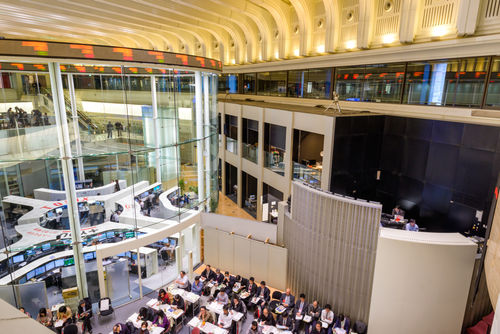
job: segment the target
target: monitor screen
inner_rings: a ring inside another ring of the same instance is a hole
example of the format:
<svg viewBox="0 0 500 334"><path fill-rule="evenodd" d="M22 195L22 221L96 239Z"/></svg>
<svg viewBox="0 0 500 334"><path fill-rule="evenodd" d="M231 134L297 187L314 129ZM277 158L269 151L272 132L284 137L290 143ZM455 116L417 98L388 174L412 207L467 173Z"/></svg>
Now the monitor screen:
<svg viewBox="0 0 500 334"><path fill-rule="evenodd" d="M14 264L23 262L24 260L24 254L19 254L21 255L17 255L13 256L12 260Z"/></svg>
<svg viewBox="0 0 500 334"><path fill-rule="evenodd" d="M23 277L19 280L19 284L23 284L27 282L27 278L25 276Z"/></svg>
<svg viewBox="0 0 500 334"><path fill-rule="evenodd" d="M63 244L67 245L71 244L71 239L64 239L62 240Z"/></svg>
<svg viewBox="0 0 500 334"><path fill-rule="evenodd" d="M56 213L60 214L58 213L62 214L63 210L62 208L58 208L56 209Z"/></svg>
<svg viewBox="0 0 500 334"><path fill-rule="evenodd" d="M53 261L49 262L45 265L46 271L49 271L55 268L55 263L56 262Z"/></svg>
<svg viewBox="0 0 500 334"><path fill-rule="evenodd" d="M58 259L56 260L55 261L55 267L60 267L64 266L65 260L63 259Z"/></svg>
<svg viewBox="0 0 500 334"><path fill-rule="evenodd" d="M103 234L99 234L98 239L100 241L104 241L106 239L106 235L104 232Z"/></svg>
<svg viewBox="0 0 500 334"><path fill-rule="evenodd" d="M177 244L177 240L172 238L170 238L170 245L175 247Z"/></svg>
<svg viewBox="0 0 500 334"><path fill-rule="evenodd" d="M44 272L45 274L45 266L42 266L35 269L35 276L42 275Z"/></svg>
<svg viewBox="0 0 500 334"><path fill-rule="evenodd" d="M48 211L46 214L47 218L49 218L49 219L54 217L54 211Z"/></svg>
<svg viewBox="0 0 500 334"><path fill-rule="evenodd" d="M161 242L164 243L170 243L170 242L169 238L164 238L166 239L162 239Z"/></svg>
<svg viewBox="0 0 500 334"><path fill-rule="evenodd" d="M132 252L128 251L124 254L126 254L126 257L130 258L131 257L131 253Z"/></svg>
<svg viewBox="0 0 500 334"><path fill-rule="evenodd" d="M94 255L91 251L90 253L84 253L84 259L85 261L89 261L94 259Z"/></svg>
<svg viewBox="0 0 500 334"><path fill-rule="evenodd" d="M109 238L113 238L115 237L115 233L111 231L112 232L106 232L106 237Z"/></svg>
<svg viewBox="0 0 500 334"><path fill-rule="evenodd" d="M47 244L43 244L42 247L42 251L46 251L50 249L51 245L50 243L45 243Z"/></svg>
<svg viewBox="0 0 500 334"><path fill-rule="evenodd" d="M133 238L135 236L133 231L131 232L126 232L125 234L125 238Z"/></svg>
<svg viewBox="0 0 500 334"><path fill-rule="evenodd" d="M126 253L120 253L116 255L119 257L125 257L126 255Z"/></svg>
<svg viewBox="0 0 500 334"><path fill-rule="evenodd" d="M161 189L161 185L159 185L155 187L154 186L153 191L155 191L156 192L160 190Z"/></svg>
<svg viewBox="0 0 500 334"><path fill-rule="evenodd" d="M135 260L133 261L137 260L137 254L136 253L132 253L131 256L132 260Z"/></svg>
<svg viewBox="0 0 500 334"><path fill-rule="evenodd" d="M70 258L68 258L64 259L64 266L69 266L74 265L74 258L72 257Z"/></svg>
<svg viewBox="0 0 500 334"><path fill-rule="evenodd" d="M35 270L33 270L29 272L26 274L26 279L28 280L32 279L35 275Z"/></svg>
<svg viewBox="0 0 500 334"><path fill-rule="evenodd" d="M27 250L26 252L26 256L31 256L35 254L35 250L29 249L31 250Z"/></svg>

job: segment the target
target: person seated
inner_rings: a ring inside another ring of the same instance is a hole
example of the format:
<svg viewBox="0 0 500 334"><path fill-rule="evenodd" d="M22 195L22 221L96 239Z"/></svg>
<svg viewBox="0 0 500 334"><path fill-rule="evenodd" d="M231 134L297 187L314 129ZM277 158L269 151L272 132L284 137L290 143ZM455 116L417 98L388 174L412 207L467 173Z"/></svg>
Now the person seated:
<svg viewBox="0 0 500 334"><path fill-rule="evenodd" d="M266 287L266 283L265 281L261 281L260 286L257 290L255 296L261 299L259 300L258 304L262 307L260 308L264 307L265 304L269 302L270 298L270 292L269 288Z"/></svg>
<svg viewBox="0 0 500 334"><path fill-rule="evenodd" d="M224 278L223 283L226 287L226 290L229 294L232 289L236 281L235 277L230 275L228 271L226 271L224 275Z"/></svg>
<svg viewBox="0 0 500 334"><path fill-rule="evenodd" d="M225 290L220 290L215 300L216 302L224 305L228 304L229 301L227 293L226 294Z"/></svg>
<svg viewBox="0 0 500 334"><path fill-rule="evenodd" d="M155 326L163 328L167 330L168 328L169 330L170 324L168 318L162 310L161 309L157 311L154 319L152 323L152 326Z"/></svg>
<svg viewBox="0 0 500 334"><path fill-rule="evenodd" d="M191 292L192 292L200 296L201 296L203 289L203 284L200 280L200 276L196 276L194 281L191 287Z"/></svg>
<svg viewBox="0 0 500 334"><path fill-rule="evenodd" d="M189 284L188 278L185 272L186 271L181 271L178 278L177 278L175 282L177 287L178 288L186 290L188 288Z"/></svg>
<svg viewBox="0 0 500 334"><path fill-rule="evenodd" d="M92 306L83 299L82 299L79 304L78 306L77 313L78 320L82 322L83 323L82 330L82 334L83 334L87 329L90 334L92 334L92 327L91 323L92 313Z"/></svg>
<svg viewBox="0 0 500 334"><path fill-rule="evenodd" d="M151 321L155 318L151 315L151 312L149 308L145 307L141 307L138 314L137 321Z"/></svg>
<svg viewBox="0 0 500 334"><path fill-rule="evenodd" d="M261 325L274 326L275 326L275 322L274 318L271 313L267 307L265 307L262 311L262 312L258 319Z"/></svg>
<svg viewBox="0 0 500 334"><path fill-rule="evenodd" d="M292 318L295 319L295 332L298 332L301 322L301 320L297 320L297 316L298 317L302 319L305 314L307 314L308 310L308 305L305 300L305 294L301 293L299 297L299 301L295 304L292 315Z"/></svg>
<svg viewBox="0 0 500 334"><path fill-rule="evenodd" d="M347 334L348 332L349 334L350 326L350 318L341 314L340 314L337 319L335 323L334 328L340 328L345 330Z"/></svg>
<svg viewBox="0 0 500 334"><path fill-rule="evenodd" d="M243 304L240 300L238 296L239 295L234 294L232 298L231 305L231 310L236 311L234 312L244 313L245 310Z"/></svg>
<svg viewBox="0 0 500 334"><path fill-rule="evenodd" d="M73 323L70 323L65 326L64 326L62 330L62 334L80 334L79 329L77 325Z"/></svg>
<svg viewBox="0 0 500 334"><path fill-rule="evenodd" d="M52 325L52 315L50 311L45 308L41 308L37 316L37 321L46 327L51 327Z"/></svg>
<svg viewBox="0 0 500 334"><path fill-rule="evenodd" d="M224 279L224 275L221 273L220 269L217 268L216 271L215 275L214 282L218 285L222 283Z"/></svg>
<svg viewBox="0 0 500 334"><path fill-rule="evenodd" d="M201 306L200 309L200 313L199 311L198 318L202 321L212 323L213 323L213 318L210 312L208 311L207 310L205 306Z"/></svg>
<svg viewBox="0 0 500 334"><path fill-rule="evenodd" d="M276 325L276 326L280 326L280 329L291 331L293 328L293 322L291 318L291 317L288 316L288 312L286 311L279 315L278 318Z"/></svg>
<svg viewBox="0 0 500 334"><path fill-rule="evenodd" d="M200 276L205 278L206 280L211 281L216 279L216 273L212 270L210 265L206 265L205 269L203 271Z"/></svg>
<svg viewBox="0 0 500 334"><path fill-rule="evenodd" d="M121 323L117 323L113 326L113 330L112 333L115 334L131 334L128 328L125 324Z"/></svg>
<svg viewBox="0 0 500 334"><path fill-rule="evenodd" d="M24 314L31 318L31 317L30 313L26 311L24 307L20 307L19 310Z"/></svg>
<svg viewBox="0 0 500 334"><path fill-rule="evenodd" d="M289 310L293 308L295 304L295 298L292 294L291 296L291 292L290 288L287 288L285 292L285 293L282 294L280 300L281 304Z"/></svg>
<svg viewBox="0 0 500 334"><path fill-rule="evenodd" d="M247 333L248 334L262 334L262 332L259 326L258 325L257 321L252 321L251 325L248 330Z"/></svg>
<svg viewBox="0 0 500 334"><path fill-rule="evenodd" d="M219 315L218 322L218 326L224 329L229 330L232 324L232 317L229 313L229 308L226 304L223 308L223 313Z"/></svg>
<svg viewBox="0 0 500 334"><path fill-rule="evenodd" d="M403 216L404 218L405 211L401 209L399 205L396 205L394 209L393 207L392 214L394 216L398 215L399 216Z"/></svg>
<svg viewBox="0 0 500 334"><path fill-rule="evenodd" d="M305 325L305 333L308 334L312 327L313 330L315 328L314 324L318 322L320 318L322 310L317 300L314 300L312 304L310 304L307 311L307 316L308 314L311 318L311 322L310 323Z"/></svg>
<svg viewBox="0 0 500 334"><path fill-rule="evenodd" d="M321 322L317 321L319 322L315 322L313 329L310 333L311 334L325 334L325 332L322 326Z"/></svg>
<svg viewBox="0 0 500 334"><path fill-rule="evenodd" d="M405 226L405 230L408 231L418 232L419 230L419 228L417 224L416 223L415 219L410 219L408 223Z"/></svg>
<svg viewBox="0 0 500 334"><path fill-rule="evenodd" d="M320 322L328 324L327 325L327 332L328 334L332 334L332 327L334 319L334 314L332 310L331 311L331 306L330 304L326 304L324 309L323 309L321 313Z"/></svg>
<svg viewBox="0 0 500 334"><path fill-rule="evenodd" d="M141 324L141 326L138 333L141 334L149 334L148 325L149 324L145 321L144 320Z"/></svg>
<svg viewBox="0 0 500 334"><path fill-rule="evenodd" d="M160 289L159 291L158 298L158 305L170 304L170 300L169 296L165 290L164 289Z"/></svg>
<svg viewBox="0 0 500 334"><path fill-rule="evenodd" d="M72 323L72 317L73 315L71 310L69 306L63 305L58 310L56 315L58 322L62 323L62 326L57 326L59 329L65 326L70 323Z"/></svg>
<svg viewBox="0 0 500 334"><path fill-rule="evenodd" d="M255 284L254 277L250 277L249 280L248 286L245 289L245 291L249 293L249 297L247 297L251 300L252 297L256 294L257 290L257 285Z"/></svg>
<svg viewBox="0 0 500 334"><path fill-rule="evenodd" d="M174 309L178 309L185 310L185 303L183 298L179 295L175 295L172 304L172 306Z"/></svg>

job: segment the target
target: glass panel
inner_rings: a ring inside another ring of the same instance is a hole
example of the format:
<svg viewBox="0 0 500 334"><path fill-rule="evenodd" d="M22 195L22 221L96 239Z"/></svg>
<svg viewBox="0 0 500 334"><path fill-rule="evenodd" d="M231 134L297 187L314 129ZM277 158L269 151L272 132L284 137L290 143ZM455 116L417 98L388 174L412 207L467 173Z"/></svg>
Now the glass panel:
<svg viewBox="0 0 500 334"><path fill-rule="evenodd" d="M284 162L284 157L286 149L286 128L281 126L265 123L264 144L264 167L268 168L277 173L284 176L284 171L285 167Z"/></svg>
<svg viewBox="0 0 500 334"><path fill-rule="evenodd" d="M307 80L304 89L305 93L305 97L309 98L328 99L330 98L331 84L331 78L332 70L328 68L329 69L312 69L308 70L307 75Z"/></svg>
<svg viewBox="0 0 500 334"><path fill-rule="evenodd" d="M218 92L221 94L234 94L238 93L238 75L234 74L223 74L219 76L218 85Z"/></svg>
<svg viewBox="0 0 500 334"><path fill-rule="evenodd" d="M300 164L296 162L293 162L293 178L310 184L316 187L321 187L321 169L317 168L310 167L306 165Z"/></svg>
<svg viewBox="0 0 500 334"><path fill-rule="evenodd" d="M491 74L490 79L488 84L486 100L485 105L491 107L500 107L500 58L496 57L493 61L491 68Z"/></svg>
<svg viewBox="0 0 500 334"><path fill-rule="evenodd" d="M406 85L404 96L404 103L411 104L441 105L452 105L455 100L459 64L459 60L451 60L447 61L412 62L407 64Z"/></svg>
<svg viewBox="0 0 500 334"><path fill-rule="evenodd" d="M258 182L256 178L242 171L242 185L243 205L243 209L255 218L257 214L257 186Z"/></svg>
<svg viewBox="0 0 500 334"><path fill-rule="evenodd" d="M294 71L288 71L288 97L304 97L304 86L307 74L307 70L296 70Z"/></svg>
<svg viewBox="0 0 500 334"><path fill-rule="evenodd" d="M129 262L127 257L120 257L120 260L117 261L104 266L106 274L106 287L109 299L110 298L113 306L117 306L136 298L138 295L138 291L133 291L138 288L137 282L131 281L129 273ZM132 263L135 263L131 254L130 256ZM133 292L136 296L135 298L131 297ZM134 267L132 264L131 268L133 272Z"/></svg>
<svg viewBox="0 0 500 334"><path fill-rule="evenodd" d="M257 73L258 89L258 95L282 96L286 96L287 85L286 87L287 71L277 71L275 72L267 72Z"/></svg>
<svg viewBox="0 0 500 334"><path fill-rule="evenodd" d="M255 94L256 92L256 75L257 74L253 73L242 74L243 80L243 94Z"/></svg>
<svg viewBox="0 0 500 334"><path fill-rule="evenodd" d="M472 58L462 59L460 63L460 69L457 86L455 106L477 107L481 106L487 73L489 65L489 57L481 57L479 58Z"/></svg>
<svg viewBox="0 0 500 334"><path fill-rule="evenodd" d="M43 282L39 282L24 284L18 286L20 299L19 306L24 307L27 312L35 319L41 307L47 308L47 297L45 285L45 282L41 281Z"/></svg>
<svg viewBox="0 0 500 334"><path fill-rule="evenodd" d="M335 90L338 95L340 100L355 101L362 101L362 94L363 80L364 66L359 66L355 67L336 68L336 86Z"/></svg>
<svg viewBox="0 0 500 334"><path fill-rule="evenodd" d="M238 136L238 118L235 116L229 115L225 115L225 123L226 145L226 149L231 152L235 154L238 154L237 150L238 146L237 140Z"/></svg>

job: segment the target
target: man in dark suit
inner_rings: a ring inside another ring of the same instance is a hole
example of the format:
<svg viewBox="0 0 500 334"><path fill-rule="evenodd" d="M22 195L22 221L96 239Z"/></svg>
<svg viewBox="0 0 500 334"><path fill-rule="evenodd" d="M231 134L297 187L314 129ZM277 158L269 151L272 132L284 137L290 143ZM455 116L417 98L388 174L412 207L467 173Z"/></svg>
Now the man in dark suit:
<svg viewBox="0 0 500 334"><path fill-rule="evenodd" d="M299 300L295 305L292 315L293 319L295 319L295 323L294 330L297 334L298 333L300 325L302 322L301 320L297 320L297 316L298 317L302 319L304 315L306 315L308 311L308 305L305 300L305 294L301 293L299 297Z"/></svg>
<svg viewBox="0 0 500 334"><path fill-rule="evenodd" d="M348 332L349 334L350 326L350 318L341 314L337 317L334 327L335 328L340 328L345 330L347 334Z"/></svg>
<svg viewBox="0 0 500 334"><path fill-rule="evenodd" d="M293 330L293 322L291 318L291 317L288 316L288 312L286 310L284 313L278 316L278 322L277 320L276 326L280 326L281 327L277 327L282 330L286 330L290 331Z"/></svg>
<svg viewBox="0 0 500 334"><path fill-rule="evenodd" d="M295 298L292 294L291 296L291 292L289 288L287 288L285 292L285 293L282 294L280 299L280 303L288 309L286 310L290 310L294 308L295 304Z"/></svg>
<svg viewBox="0 0 500 334"><path fill-rule="evenodd" d="M265 281L261 281L260 286L257 290L256 294L255 296L260 298L260 299L258 303L262 308L270 299L270 292L269 288L266 287L266 283Z"/></svg>
<svg viewBox="0 0 500 334"><path fill-rule="evenodd" d="M236 281L236 279L235 277L230 275L228 271L226 271L224 277L223 284L227 285L226 286L226 290L225 288L227 294L230 295L234 285Z"/></svg>
<svg viewBox="0 0 500 334"><path fill-rule="evenodd" d="M217 284L221 284L222 283L224 279L224 275L220 272L220 269L216 269L216 272L214 280Z"/></svg>
<svg viewBox="0 0 500 334"><path fill-rule="evenodd" d="M244 290L250 294L248 298L250 299L256 294L257 290L257 285L255 284L254 277L250 277L249 280L248 286Z"/></svg>
<svg viewBox="0 0 500 334"><path fill-rule="evenodd" d="M92 308L90 303L85 300L81 300L78 307L78 320L83 322L82 333L83 334L86 330L91 334L92 334L92 328L90 318L91 320L92 314Z"/></svg>
<svg viewBox="0 0 500 334"><path fill-rule="evenodd" d="M204 277L207 281L215 280L217 277L214 271L212 270L210 265L206 265L206 267L202 273L201 272L201 277Z"/></svg>

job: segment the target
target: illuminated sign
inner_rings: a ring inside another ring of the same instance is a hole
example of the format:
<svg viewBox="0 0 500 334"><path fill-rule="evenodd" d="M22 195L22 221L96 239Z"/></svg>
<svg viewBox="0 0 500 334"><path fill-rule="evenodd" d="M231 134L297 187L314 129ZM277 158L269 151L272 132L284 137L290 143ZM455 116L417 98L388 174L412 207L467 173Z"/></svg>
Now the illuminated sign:
<svg viewBox="0 0 500 334"><path fill-rule="evenodd" d="M117 61L169 65L177 65L221 71L222 69L222 63L216 60L202 57L168 52L118 47L94 45L62 43L56 42L30 41L3 39L0 42L0 56L38 57L45 58L68 59L87 59L109 61ZM77 69L74 67L67 66L66 73ZM90 68L86 68L87 74ZM137 73L141 73L140 69Z"/></svg>

